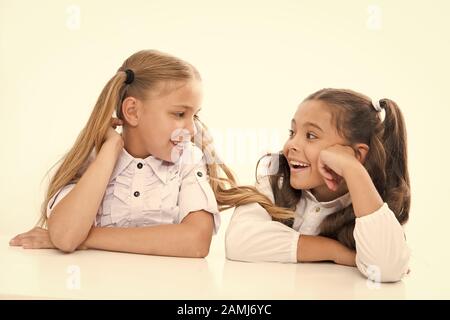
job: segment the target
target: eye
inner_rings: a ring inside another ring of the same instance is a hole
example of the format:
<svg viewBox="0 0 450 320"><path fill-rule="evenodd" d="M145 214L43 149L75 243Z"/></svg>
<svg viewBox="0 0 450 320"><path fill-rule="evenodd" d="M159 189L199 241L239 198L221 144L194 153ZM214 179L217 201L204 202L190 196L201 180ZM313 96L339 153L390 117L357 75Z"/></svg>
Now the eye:
<svg viewBox="0 0 450 320"><path fill-rule="evenodd" d="M194 117L194 119L199 119L199 115L197 114L195 114Z"/></svg>
<svg viewBox="0 0 450 320"><path fill-rule="evenodd" d="M306 134L306 138L310 140L311 139L316 139L317 137L313 134L309 132L307 133Z"/></svg>
<svg viewBox="0 0 450 320"><path fill-rule="evenodd" d="M288 130L289 134L288 132L289 137L293 137L295 134L295 132L291 129Z"/></svg>
<svg viewBox="0 0 450 320"><path fill-rule="evenodd" d="M185 112L177 112L176 111L175 116L179 118L183 118L185 114Z"/></svg>

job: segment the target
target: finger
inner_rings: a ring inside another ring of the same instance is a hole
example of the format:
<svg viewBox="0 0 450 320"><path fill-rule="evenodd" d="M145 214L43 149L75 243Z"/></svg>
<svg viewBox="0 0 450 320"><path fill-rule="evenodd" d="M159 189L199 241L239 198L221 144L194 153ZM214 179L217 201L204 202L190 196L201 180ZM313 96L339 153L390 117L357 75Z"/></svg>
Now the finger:
<svg viewBox="0 0 450 320"><path fill-rule="evenodd" d="M41 249L46 248L43 245L43 243L39 241L33 241L26 243L22 246L24 250L25 249Z"/></svg>
<svg viewBox="0 0 450 320"><path fill-rule="evenodd" d="M328 179L326 178L324 179L325 183L330 190L333 190L333 181L332 179Z"/></svg>
<svg viewBox="0 0 450 320"><path fill-rule="evenodd" d="M329 171L325 165L320 161L319 162L318 169L320 174L326 178L331 179L332 177Z"/></svg>
<svg viewBox="0 0 450 320"><path fill-rule="evenodd" d="M24 241L22 244L22 248L25 249L37 249L44 248L43 243L42 241L35 239L31 239Z"/></svg>
<svg viewBox="0 0 450 320"><path fill-rule="evenodd" d="M333 179L333 176L331 171L326 169L327 168L323 168L322 170L322 174L326 179L331 180Z"/></svg>
<svg viewBox="0 0 450 320"><path fill-rule="evenodd" d="M111 125L115 126L119 126L123 124L123 121L117 118L112 118L111 121Z"/></svg>
<svg viewBox="0 0 450 320"><path fill-rule="evenodd" d="M32 242L33 241L25 240L21 243L23 249L27 249L31 246Z"/></svg>
<svg viewBox="0 0 450 320"><path fill-rule="evenodd" d="M332 191L336 191L337 189L336 184L332 182L331 182L329 186L329 189Z"/></svg>
<svg viewBox="0 0 450 320"><path fill-rule="evenodd" d="M338 185L341 181L342 179L343 178L334 172L331 172L332 178Z"/></svg>
<svg viewBox="0 0 450 320"><path fill-rule="evenodd" d="M333 191L336 191L338 187L339 183L340 182L336 181L333 177L332 179L327 179L326 182L329 189Z"/></svg>
<svg viewBox="0 0 450 320"><path fill-rule="evenodd" d="M26 243L34 242L33 241L37 238L34 236L26 236L15 240L17 244L18 245L22 246Z"/></svg>
<svg viewBox="0 0 450 320"><path fill-rule="evenodd" d="M9 245L12 246L21 246L21 244L22 244L20 239L12 239L11 241L10 239Z"/></svg>
<svg viewBox="0 0 450 320"><path fill-rule="evenodd" d="M13 238L14 240L18 240L26 238L30 236L32 236L32 231L28 231L30 232L23 233L18 235Z"/></svg>
<svg viewBox="0 0 450 320"><path fill-rule="evenodd" d="M34 228L24 233L19 234L12 238L11 240L18 239L22 239L27 237L32 236L43 231L48 231L44 229L39 227L34 227Z"/></svg>
<svg viewBox="0 0 450 320"><path fill-rule="evenodd" d="M30 230L31 231L26 231L28 232L18 234L11 239L16 239L21 237L29 233L30 232L32 231Z"/></svg>

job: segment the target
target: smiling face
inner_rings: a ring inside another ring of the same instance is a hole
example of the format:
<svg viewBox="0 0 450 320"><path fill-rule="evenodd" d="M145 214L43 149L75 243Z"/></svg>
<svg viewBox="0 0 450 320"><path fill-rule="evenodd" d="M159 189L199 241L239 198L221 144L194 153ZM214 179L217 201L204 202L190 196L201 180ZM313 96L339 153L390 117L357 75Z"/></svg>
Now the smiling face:
<svg viewBox="0 0 450 320"><path fill-rule="evenodd" d="M189 141L195 133L194 119L199 111L202 99L202 91L201 82L197 80L192 80L185 82L176 81L168 82L162 82L156 90L152 91L145 101L136 100L136 120L131 119L130 125L123 129L127 131L124 137L125 147L129 153L135 157L144 158L150 155L162 160L173 162L177 160L181 150L181 141Z"/></svg>
<svg viewBox="0 0 450 320"><path fill-rule="evenodd" d="M283 153L289 163L290 169L290 183L293 188L298 189L312 189L313 194L317 195L319 194L330 193L323 179L318 170L318 162L320 151L336 144L346 145L346 141L338 134L332 120L332 115L327 106L322 102L318 100L309 100L300 104L291 122L290 136L283 148Z"/></svg>

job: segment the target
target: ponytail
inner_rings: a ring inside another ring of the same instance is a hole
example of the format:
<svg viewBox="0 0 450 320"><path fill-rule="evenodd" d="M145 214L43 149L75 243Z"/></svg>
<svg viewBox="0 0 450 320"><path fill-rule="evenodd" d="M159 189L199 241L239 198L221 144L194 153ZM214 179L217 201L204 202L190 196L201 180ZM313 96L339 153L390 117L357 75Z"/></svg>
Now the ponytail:
<svg viewBox="0 0 450 320"><path fill-rule="evenodd" d="M50 181L43 204L41 208L41 216L37 225L46 226L47 220L46 211L48 203L53 196L63 187L71 183L76 183L81 177L81 169L86 162L93 149L98 153L104 141L107 132L111 124L111 118L116 107L120 102L120 92L124 84L126 76L124 72L119 72L111 78L103 89L85 126L78 136L74 144L67 154L61 159L62 163Z"/></svg>

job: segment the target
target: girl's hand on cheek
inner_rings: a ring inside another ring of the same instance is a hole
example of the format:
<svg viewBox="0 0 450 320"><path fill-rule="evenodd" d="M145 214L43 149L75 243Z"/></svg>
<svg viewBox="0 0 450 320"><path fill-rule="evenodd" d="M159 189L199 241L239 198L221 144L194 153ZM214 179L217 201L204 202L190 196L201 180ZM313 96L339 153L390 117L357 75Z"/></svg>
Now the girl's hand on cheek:
<svg viewBox="0 0 450 320"><path fill-rule="evenodd" d="M355 156L355 152L352 148L348 146L338 145L334 145L330 147L322 150L319 155L318 162L318 170L324 179L325 182L329 189L336 191L339 185L344 178L344 173L345 169L354 164L359 163Z"/></svg>

